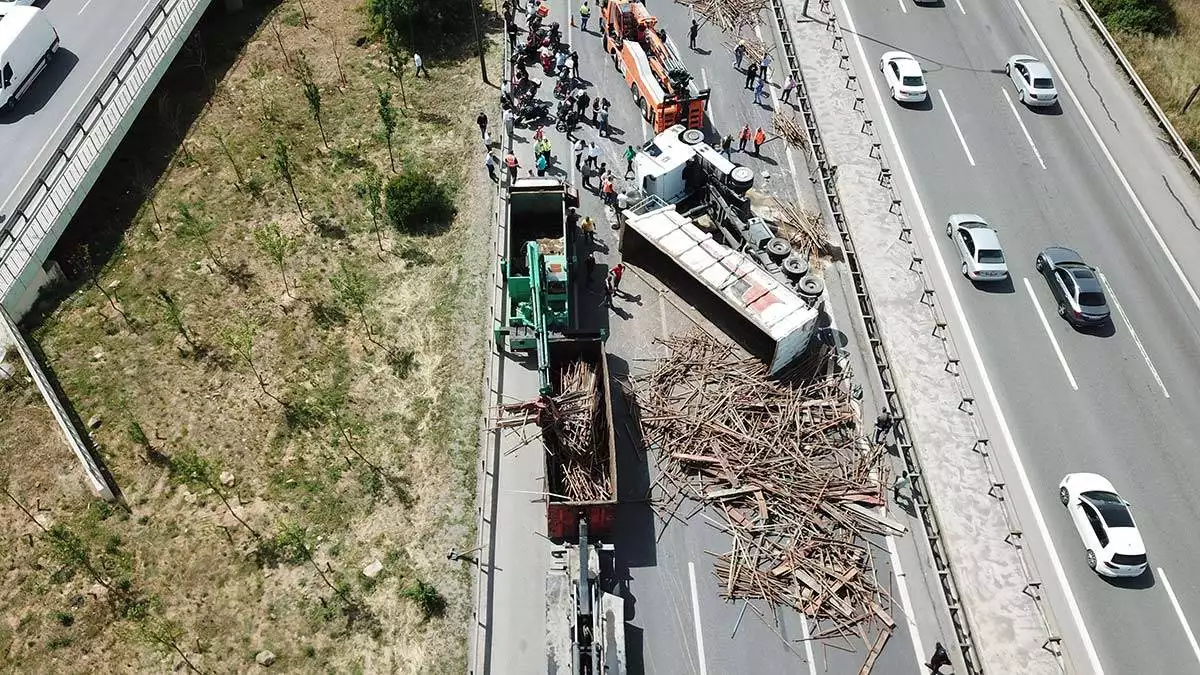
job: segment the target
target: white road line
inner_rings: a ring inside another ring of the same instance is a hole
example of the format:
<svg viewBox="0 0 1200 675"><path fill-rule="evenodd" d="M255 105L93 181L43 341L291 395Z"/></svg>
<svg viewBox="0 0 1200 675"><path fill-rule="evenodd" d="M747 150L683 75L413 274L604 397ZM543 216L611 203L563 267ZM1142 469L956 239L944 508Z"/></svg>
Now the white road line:
<svg viewBox="0 0 1200 675"><path fill-rule="evenodd" d="M918 666L916 670L920 671L923 664L922 657L924 650L924 643L920 636L918 625L913 617L914 611L909 592L905 575L902 568L894 537L886 535L885 540L891 561L892 571L895 578L903 613Z"/></svg>
<svg viewBox="0 0 1200 675"><path fill-rule="evenodd" d="M1006 88L1002 88L1001 90L1025 137L1036 156L1042 168L1046 170L1046 166L1026 126L1020 116L1016 107L1012 101L1010 96Z"/></svg>
<svg viewBox="0 0 1200 675"><path fill-rule="evenodd" d="M41 170L44 166L39 159L51 143L59 141L58 133L61 128L75 118L68 114L59 123L35 155L33 160L0 206L5 213L13 197L25 182L28 175L35 170ZM107 64L115 52L123 46L129 33L142 26L136 20L151 2L147 0L135 16L135 21L131 23L125 32L100 63ZM108 75L108 70L101 67L81 90L77 97L67 109L69 113L74 110L80 101L86 96L93 95L92 85L99 77Z"/></svg>
<svg viewBox="0 0 1200 675"><path fill-rule="evenodd" d="M807 617L802 613L800 614L802 634L806 657L808 664L809 675L817 675L814 653L812 643L811 634Z"/></svg>
<svg viewBox="0 0 1200 675"><path fill-rule="evenodd" d="M960 326L971 357L1007 450L1011 457L1024 495L1032 507L1037 530L1050 556L1050 562L1056 579L1065 596L1072 620L1077 626L1094 675L1104 675L1100 660L1071 588L1027 473L988 373L983 363L981 354L966 316L927 213L898 140L875 78L864 78L869 83L879 109L891 147L908 189L911 194L926 237L928 250L933 251L944 286L948 291L955 318ZM847 0L840 0L848 27L853 37L861 63L869 66L862 40L856 28Z"/></svg>
<svg viewBox="0 0 1200 675"><path fill-rule="evenodd" d="M1193 651L1199 661L1200 659L1200 647L1177 598L1163 569L1160 566L1157 570L1166 591Z"/></svg>
<svg viewBox="0 0 1200 675"><path fill-rule="evenodd" d="M1078 111L1103 153L1106 159L1127 193L1146 226L1150 231L1196 307L1200 310L1200 297L1187 278L1178 262L1172 253L1137 196L1109 150L1055 61L1045 43L1019 0L1013 1L1046 57L1047 61L1057 74L1058 81L1073 101Z"/></svg>
<svg viewBox="0 0 1200 675"><path fill-rule="evenodd" d="M1143 344L1140 340L1120 302L1104 274L1099 272L1099 276L1108 297L1116 308L1150 371L1163 393L1165 398L1170 398L1169 393Z"/></svg>
<svg viewBox="0 0 1200 675"><path fill-rule="evenodd" d="M82 14L90 4L92 0L86 0L82 6L77 14L82 16Z"/></svg>
<svg viewBox="0 0 1200 675"><path fill-rule="evenodd" d="M1045 314L1038 301L1031 284L1027 278L1023 278L1023 281L1033 305L1050 340L1054 350L1065 372L1069 382L1073 390L1078 390L1078 386L1061 349L1055 337Z"/></svg>
<svg viewBox="0 0 1200 675"><path fill-rule="evenodd" d="M965 9L961 1L962 0L956 0L957 5L963 15L967 14L966 13Z"/></svg>
<svg viewBox="0 0 1200 675"><path fill-rule="evenodd" d="M975 161L962 133L946 97L943 91L939 89L938 92L941 98L951 122L963 148L969 162L971 166L975 166Z"/></svg>
<svg viewBox="0 0 1200 675"><path fill-rule="evenodd" d="M904 0L898 0L901 9L903 13L907 14L907 9Z"/></svg>
<svg viewBox="0 0 1200 675"><path fill-rule="evenodd" d="M698 601L694 562L689 561L688 565L693 608L693 614L695 633L698 651L700 675L707 675L707 670L705 652L701 626L700 611Z"/></svg>

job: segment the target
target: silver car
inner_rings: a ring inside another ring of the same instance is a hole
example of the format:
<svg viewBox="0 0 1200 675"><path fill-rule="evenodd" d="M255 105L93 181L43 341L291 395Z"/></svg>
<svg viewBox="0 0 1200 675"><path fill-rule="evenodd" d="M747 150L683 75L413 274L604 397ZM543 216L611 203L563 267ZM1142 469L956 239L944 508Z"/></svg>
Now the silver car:
<svg viewBox="0 0 1200 675"><path fill-rule="evenodd" d="M998 281L1006 279L1009 274L997 233L982 217L972 214L954 214L949 217L946 229L947 236L951 239L962 261L962 274L972 281Z"/></svg>
<svg viewBox="0 0 1200 675"><path fill-rule="evenodd" d="M1005 71L1011 78L1018 92L1021 102L1027 105L1036 107L1053 105L1057 102L1058 96L1050 69L1042 62L1030 55L1019 54L1011 57L1006 64Z"/></svg>

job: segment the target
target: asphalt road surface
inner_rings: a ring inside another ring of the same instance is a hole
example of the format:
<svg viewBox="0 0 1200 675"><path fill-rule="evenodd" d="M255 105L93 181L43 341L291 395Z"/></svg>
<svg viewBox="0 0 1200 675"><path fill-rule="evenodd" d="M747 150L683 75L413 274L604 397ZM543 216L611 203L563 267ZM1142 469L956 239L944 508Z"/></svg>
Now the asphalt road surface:
<svg viewBox="0 0 1200 675"><path fill-rule="evenodd" d="M1050 0L948 1L941 6L915 5L909 0L838 0L834 5L863 79L869 105L887 114L875 127L899 145L891 154L911 219L923 238L932 230L949 275L951 290L968 324L955 335L964 354L976 348L986 372L970 374L983 390L993 389L998 407L983 405L998 448L1006 448L1011 492L1034 495L1039 513L1025 515L1026 539L1035 547L1076 672L1200 673L1200 651L1186 621L1200 616L1200 592L1193 574L1200 534L1192 525L1200 515L1195 482L1200 466L1194 440L1200 433L1200 302L1191 286L1197 255L1198 190L1168 155L1135 100L1126 92L1073 5ZM1055 493L1063 474L1084 471L1105 474L1131 503L1149 551L1152 573L1130 582L1106 582L1088 570L1079 537ZM1111 325L1077 332L1057 316L1049 290L1032 265L1037 252L1050 244L1075 248L1102 272L1113 313ZM999 230L1014 283L997 287L975 285L958 274L959 261L944 232L947 215L958 212L979 213ZM1008 56L1022 52L1046 60L1053 57L1061 107L1038 113L1021 105L1003 69ZM889 99L877 61L892 48L911 52L924 64L931 105L902 107Z"/></svg>
<svg viewBox="0 0 1200 675"><path fill-rule="evenodd" d="M61 37L59 52L12 111L0 117L0 146L4 151L4 161L0 163L0 212L7 214L42 168L49 154L66 133L68 128L118 57L120 49L128 44L154 4L153 0L45 0L38 4Z"/></svg>

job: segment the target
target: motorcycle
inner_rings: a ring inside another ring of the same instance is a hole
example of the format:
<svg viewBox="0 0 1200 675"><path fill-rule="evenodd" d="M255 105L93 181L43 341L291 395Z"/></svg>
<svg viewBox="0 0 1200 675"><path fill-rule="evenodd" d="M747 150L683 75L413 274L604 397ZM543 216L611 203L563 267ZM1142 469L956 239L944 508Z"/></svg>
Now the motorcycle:
<svg viewBox="0 0 1200 675"><path fill-rule="evenodd" d="M550 103L543 101L530 98L519 98L516 110L516 122L524 124L541 120L548 116L550 109Z"/></svg>
<svg viewBox="0 0 1200 675"><path fill-rule="evenodd" d="M569 133L574 130L578 123L579 117L576 108L568 102L565 101L559 104L557 113L555 126L558 131Z"/></svg>

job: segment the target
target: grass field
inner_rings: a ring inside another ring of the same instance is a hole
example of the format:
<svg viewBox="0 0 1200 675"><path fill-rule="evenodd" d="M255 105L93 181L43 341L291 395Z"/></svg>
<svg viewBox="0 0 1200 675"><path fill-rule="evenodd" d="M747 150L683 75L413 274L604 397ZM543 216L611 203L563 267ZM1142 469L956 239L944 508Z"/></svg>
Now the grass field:
<svg viewBox="0 0 1200 675"><path fill-rule="evenodd" d="M1196 0L1173 0L1170 4L1174 11L1177 27L1174 33L1159 36L1143 33L1115 31L1114 36L1155 98L1194 153L1200 154L1200 96L1184 114L1182 108L1192 90L1200 83L1200 3Z"/></svg>
<svg viewBox="0 0 1200 675"><path fill-rule="evenodd" d="M276 654L276 672L462 672L471 595L466 564L446 560L448 549L473 549L475 464L487 312L483 291L494 189L482 170L475 114L497 96L480 78L475 57L425 55L432 79L397 81L368 33L361 7L347 0L306 0L267 8L252 2L236 16L211 11L142 113L55 253L73 280L27 327L80 419L95 423L94 440L123 494L123 504L109 505L91 498L78 466L32 385L21 375L0 386L0 458L7 493L0 528L5 563L0 599L0 671L39 673L246 671L263 649ZM390 163L377 112L377 86L392 90L399 117L394 153L397 167L421 167L457 189L457 218L447 230L427 236L405 236L383 225L378 231L355 186L372 171L389 177ZM293 70L303 57L321 94L325 145ZM277 169L279 141L287 150L303 217ZM374 579L361 572L373 560L384 566Z"/></svg>

